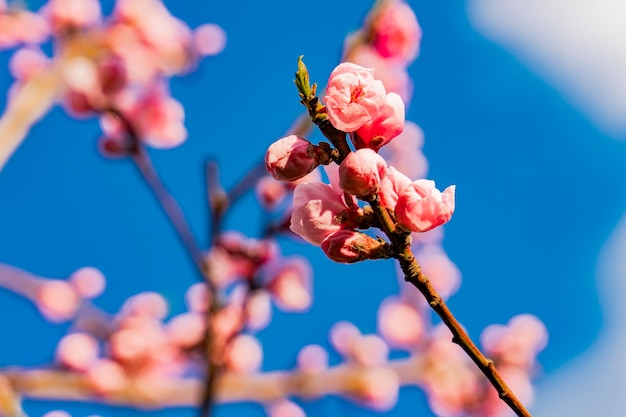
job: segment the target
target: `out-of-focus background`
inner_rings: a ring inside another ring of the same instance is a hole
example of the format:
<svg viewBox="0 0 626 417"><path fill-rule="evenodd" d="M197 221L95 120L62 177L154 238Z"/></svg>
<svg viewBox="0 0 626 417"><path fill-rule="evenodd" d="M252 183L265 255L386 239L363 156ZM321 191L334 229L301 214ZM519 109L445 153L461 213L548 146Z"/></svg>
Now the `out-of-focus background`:
<svg viewBox="0 0 626 417"><path fill-rule="evenodd" d="M416 88L406 117L423 127L429 175L440 187L457 184L457 211L445 229L444 247L464 275L460 291L449 300L451 308L475 339L486 325L505 322L515 314L531 313L543 319L550 334L549 345L539 358L543 366L535 409L535 416L581 416L622 414L623 397L614 393L625 385L624 310L620 295L624 293L626 223L621 222L626 205L626 28L626 7L620 0L472 0L452 2L411 1L424 32L420 56L409 70ZM96 120L75 121L56 107L32 132L0 175L0 261L45 276L63 278L81 266L97 266L107 275L108 287L96 304L115 312L126 297L146 289L165 294L174 313L184 309L183 292L197 278L166 220L128 161L109 161L100 156L95 145L100 132ZM195 234L205 243L208 226L202 167L208 157L220 161L222 182L228 187L261 159L268 145L282 134L302 111L292 79L297 57L303 53L313 79L323 84L338 61L344 36L360 26L371 2L319 0L315 3L286 1L260 2L166 1L167 7L193 27L209 21L224 27L229 39L224 53L203 61L197 72L171 82L172 94L185 105L189 141L174 150L152 152L156 165L192 223ZM337 320L350 320L367 333L376 330L376 308L382 299L398 290L391 261L345 266L333 264L317 248L286 241L284 252L305 254L315 265L315 304L307 315L276 314L271 326L259 334L264 347L264 370L293 367L297 351L307 343L327 343L327 331ZM45 322L29 302L0 291L0 365L37 365L52 360L53 347L66 328ZM26 410L35 416L55 408L65 408L78 417L90 414L136 416L140 411L79 404L26 401ZM302 405L310 416L366 416L378 414L334 397ZM261 218L251 196L238 206L225 226L257 234ZM425 397L418 389L403 389L391 416L429 415ZM219 416L262 415L258 405L246 404L219 408ZM7 67L9 53L0 53L0 91L6 91L11 83ZM191 409L150 413L165 416L192 415Z"/></svg>

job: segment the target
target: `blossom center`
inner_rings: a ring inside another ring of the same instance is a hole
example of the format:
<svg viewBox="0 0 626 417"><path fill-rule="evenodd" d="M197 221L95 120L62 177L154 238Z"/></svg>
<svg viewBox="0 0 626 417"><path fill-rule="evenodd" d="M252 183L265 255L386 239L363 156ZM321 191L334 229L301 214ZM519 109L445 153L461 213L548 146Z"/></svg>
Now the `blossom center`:
<svg viewBox="0 0 626 417"><path fill-rule="evenodd" d="M362 85L359 83L351 92L351 96L350 103L357 103L359 99L365 95Z"/></svg>

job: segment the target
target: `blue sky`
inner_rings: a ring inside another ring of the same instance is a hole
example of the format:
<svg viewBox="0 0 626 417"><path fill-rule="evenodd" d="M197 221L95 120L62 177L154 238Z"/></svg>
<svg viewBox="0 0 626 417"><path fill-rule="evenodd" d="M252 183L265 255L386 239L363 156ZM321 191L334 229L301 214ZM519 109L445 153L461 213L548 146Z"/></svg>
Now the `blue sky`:
<svg viewBox="0 0 626 417"><path fill-rule="evenodd" d="M594 277L599 253L626 206L625 145L601 132L557 92L506 51L474 30L468 20L464 2L412 2L424 31L421 54L410 70L416 89L406 118L419 124L425 132L425 152L430 164L429 176L441 187L457 184L457 211L446 228L445 248L464 276L461 288L449 305L474 338L489 323L504 323L515 314L532 313L543 319L550 333L550 343L540 359L547 375L565 365L592 345L603 324ZM109 279L106 293L97 300L100 306L114 312L128 296L147 289L161 292L168 298L174 312L183 310L183 290L197 279L165 218L127 161L108 161L99 156L95 144L100 132L96 121L73 121L58 107L38 124L0 175L0 261L46 276L62 278L83 265L99 267ZM370 2L295 2L279 0L272 2L167 2L171 11L194 27L205 22L217 23L227 31L228 45L222 54L202 62L198 72L172 81L172 94L185 104L189 140L178 149L152 152L157 167L188 215L197 238L206 243L208 225L202 173L207 158L219 160L223 182L228 187L262 158L266 147L285 131L302 110L292 81L298 55L303 54L313 80L323 83L338 60L344 35L358 28ZM265 348L265 370L292 367L298 349L306 344L325 342L328 329L338 320L352 320L365 332L375 331L376 308L381 299L397 290L391 262L346 266L331 264L318 249L287 241L283 252L304 254L315 263L315 305L308 315L277 314L271 328L259 334ZM0 366L40 364L50 361L54 344L65 328L44 322L30 304L0 291L0 341ZM251 197L242 201L227 220L226 226L257 234L261 218ZM343 415L366 416L375 414L334 398L303 405L310 415ZM390 416L427 415L423 394L415 389L405 389ZM225 406L218 415L260 415L255 405ZM95 411L106 416L121 412L103 407L67 405L79 417ZM9 53L0 54L0 88L5 91L11 83L6 67ZM58 404L29 402L26 409L36 416ZM156 415L191 415L189 409ZM123 416L137 414L123 409Z"/></svg>

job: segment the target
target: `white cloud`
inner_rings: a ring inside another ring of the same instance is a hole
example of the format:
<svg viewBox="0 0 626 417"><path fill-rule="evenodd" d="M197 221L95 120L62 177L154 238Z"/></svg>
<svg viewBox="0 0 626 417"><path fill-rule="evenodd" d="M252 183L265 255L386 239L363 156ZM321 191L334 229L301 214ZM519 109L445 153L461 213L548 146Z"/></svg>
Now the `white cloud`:
<svg viewBox="0 0 626 417"><path fill-rule="evenodd" d="M563 97L584 114L599 128L609 134L626 138L626 0L468 0L467 9L471 21L477 30L489 39L501 45L561 93Z"/></svg>

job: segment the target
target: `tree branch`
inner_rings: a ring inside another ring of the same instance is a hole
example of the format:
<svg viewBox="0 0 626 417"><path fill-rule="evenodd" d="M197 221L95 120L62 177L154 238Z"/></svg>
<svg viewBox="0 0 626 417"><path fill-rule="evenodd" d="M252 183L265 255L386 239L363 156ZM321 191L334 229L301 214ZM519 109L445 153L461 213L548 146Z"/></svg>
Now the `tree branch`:
<svg viewBox="0 0 626 417"><path fill-rule="evenodd" d="M309 399L330 395L340 395L357 396L360 383L369 369L389 369L397 375L400 385L417 385L422 382L423 361L418 355L409 358L393 360L376 368L367 368L354 364L343 364L317 371L277 371L251 374L228 372L221 375L216 384L215 402L220 403L232 403L244 401L267 403L290 397ZM0 377L6 378L18 393L27 398L66 401L94 402L143 408L192 407L199 403L206 382L201 379L177 379L161 381L156 389L151 386L149 390L142 389L140 381L129 381L122 390L103 396L92 389L84 375L61 370L39 369L7 369L0 371Z"/></svg>
<svg viewBox="0 0 626 417"><path fill-rule="evenodd" d="M398 231L386 208L381 205L377 195L367 200L380 221L382 229L389 238L396 253L396 257L405 276L405 280L415 286L423 295L430 306L434 310L451 332L453 336L452 341L460 346L477 366L497 391L501 399L520 417L533 417L508 386L496 368L493 361L487 358L474 343L449 309L445 302L432 285L428 277L423 273L410 248L410 234Z"/></svg>

